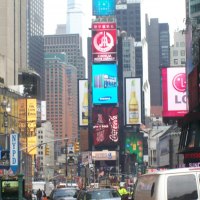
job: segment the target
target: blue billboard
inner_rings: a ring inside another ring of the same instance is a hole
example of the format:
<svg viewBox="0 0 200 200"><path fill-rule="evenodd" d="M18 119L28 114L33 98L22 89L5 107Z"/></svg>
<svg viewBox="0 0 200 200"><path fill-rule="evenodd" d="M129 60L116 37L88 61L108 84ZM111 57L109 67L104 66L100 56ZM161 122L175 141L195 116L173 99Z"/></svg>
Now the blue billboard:
<svg viewBox="0 0 200 200"><path fill-rule="evenodd" d="M93 15L96 16L106 16L115 15L115 10L116 0L93 0Z"/></svg>
<svg viewBox="0 0 200 200"><path fill-rule="evenodd" d="M93 104L103 104L118 103L118 85L117 72L117 68L116 64L93 64L92 67L92 89L93 93L92 97L93 101Z"/></svg>

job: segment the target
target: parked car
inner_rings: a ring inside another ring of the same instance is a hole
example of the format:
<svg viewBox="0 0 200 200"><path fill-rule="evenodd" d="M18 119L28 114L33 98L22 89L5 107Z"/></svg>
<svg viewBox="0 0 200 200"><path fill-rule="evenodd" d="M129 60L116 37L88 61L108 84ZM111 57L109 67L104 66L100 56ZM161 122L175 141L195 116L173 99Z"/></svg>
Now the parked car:
<svg viewBox="0 0 200 200"><path fill-rule="evenodd" d="M110 188L106 188L94 189L95 188L92 189L82 190L78 192L76 196L77 198L77 200L121 200L121 198L119 194L115 189Z"/></svg>
<svg viewBox="0 0 200 200"><path fill-rule="evenodd" d="M51 200L73 200L77 198L74 197L77 192L77 189L75 188L69 187L65 187L67 188L57 188L53 190L52 191L50 195L49 197L48 195L48 199Z"/></svg>
<svg viewBox="0 0 200 200"><path fill-rule="evenodd" d="M174 169L151 173L139 176L137 180L134 192L134 200L169 200L199 200L200 198L200 186L199 182L200 172L200 168L184 168L180 169Z"/></svg>

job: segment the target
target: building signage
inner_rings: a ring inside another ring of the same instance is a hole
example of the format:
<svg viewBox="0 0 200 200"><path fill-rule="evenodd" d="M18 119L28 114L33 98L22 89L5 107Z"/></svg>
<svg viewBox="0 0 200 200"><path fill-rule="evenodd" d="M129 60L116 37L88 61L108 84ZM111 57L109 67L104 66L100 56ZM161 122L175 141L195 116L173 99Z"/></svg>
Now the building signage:
<svg viewBox="0 0 200 200"><path fill-rule="evenodd" d="M142 99L141 94L141 78L126 78L125 81L125 88L126 102L125 106L126 104L126 125L130 125L141 124L141 114L142 116L141 107L142 103L141 102Z"/></svg>
<svg viewBox="0 0 200 200"><path fill-rule="evenodd" d="M116 0L93 0L92 4L93 6L93 15L96 16L106 16L115 15L115 8Z"/></svg>
<svg viewBox="0 0 200 200"><path fill-rule="evenodd" d="M100 63L104 62L108 63L109 62L113 63L116 62L116 46L117 38L116 23L105 23L99 22L97 23L93 23L92 26L92 49L93 63Z"/></svg>
<svg viewBox="0 0 200 200"><path fill-rule="evenodd" d="M106 151L93 151L92 154L92 160L96 161L103 160L116 160L117 156L116 151L108 151L104 150Z"/></svg>
<svg viewBox="0 0 200 200"><path fill-rule="evenodd" d="M10 134L10 168L12 169L13 173L16 173L18 168L19 162L19 135L17 133L14 133Z"/></svg>
<svg viewBox="0 0 200 200"><path fill-rule="evenodd" d="M180 117L184 116L187 112L187 104L186 87L187 83L186 82L186 76L185 67L172 67L170 68L162 68L162 75L163 103L163 116L166 117Z"/></svg>
<svg viewBox="0 0 200 200"><path fill-rule="evenodd" d="M105 104L118 103L118 85L117 72L117 68L116 64L103 64L99 65L95 64L97 65L92 65L92 92L93 90L92 100L93 104Z"/></svg>
<svg viewBox="0 0 200 200"><path fill-rule="evenodd" d="M93 142L94 146L109 146L118 144L119 140L119 129L118 112L118 108L114 107L107 107L95 106L93 109L92 117L93 125Z"/></svg>

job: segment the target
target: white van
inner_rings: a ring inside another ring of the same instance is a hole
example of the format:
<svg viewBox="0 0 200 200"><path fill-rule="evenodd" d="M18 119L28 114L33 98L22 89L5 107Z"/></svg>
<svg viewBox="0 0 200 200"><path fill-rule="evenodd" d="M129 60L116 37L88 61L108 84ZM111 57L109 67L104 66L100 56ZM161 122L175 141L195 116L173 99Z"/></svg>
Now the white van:
<svg viewBox="0 0 200 200"><path fill-rule="evenodd" d="M174 169L146 174L139 177L136 183L135 187L134 196L134 200L200 200L200 168L182 168L178 169Z"/></svg>

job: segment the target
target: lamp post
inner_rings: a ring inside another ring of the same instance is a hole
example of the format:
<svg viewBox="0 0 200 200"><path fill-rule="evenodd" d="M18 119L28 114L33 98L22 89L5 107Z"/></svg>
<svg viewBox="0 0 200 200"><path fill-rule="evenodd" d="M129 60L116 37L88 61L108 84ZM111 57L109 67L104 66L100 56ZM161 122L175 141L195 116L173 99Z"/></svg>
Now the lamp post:
<svg viewBox="0 0 200 200"><path fill-rule="evenodd" d="M11 110L11 107L9 102L4 96L2 103L1 101L1 105L4 111L3 116L4 120L5 136L5 149L8 150L8 114Z"/></svg>

